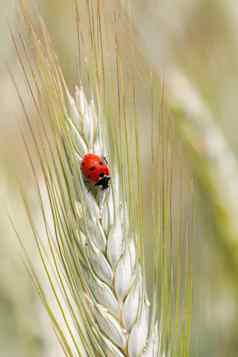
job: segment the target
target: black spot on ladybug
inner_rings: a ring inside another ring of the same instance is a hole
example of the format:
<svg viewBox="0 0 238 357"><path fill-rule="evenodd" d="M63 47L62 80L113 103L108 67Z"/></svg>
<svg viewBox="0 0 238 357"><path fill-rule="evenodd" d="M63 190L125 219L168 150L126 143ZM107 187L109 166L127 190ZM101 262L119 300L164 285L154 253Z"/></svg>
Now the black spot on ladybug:
<svg viewBox="0 0 238 357"><path fill-rule="evenodd" d="M88 175L87 178L90 178L90 175Z"/></svg>
<svg viewBox="0 0 238 357"><path fill-rule="evenodd" d="M103 165L103 162L101 161L98 163L101 165Z"/></svg>
<svg viewBox="0 0 238 357"><path fill-rule="evenodd" d="M95 166L92 167L88 170L93 171L95 170Z"/></svg>
<svg viewBox="0 0 238 357"><path fill-rule="evenodd" d="M85 166L85 163L83 161L82 166Z"/></svg>
<svg viewBox="0 0 238 357"><path fill-rule="evenodd" d="M99 174L99 177L104 177L104 173L103 172Z"/></svg>

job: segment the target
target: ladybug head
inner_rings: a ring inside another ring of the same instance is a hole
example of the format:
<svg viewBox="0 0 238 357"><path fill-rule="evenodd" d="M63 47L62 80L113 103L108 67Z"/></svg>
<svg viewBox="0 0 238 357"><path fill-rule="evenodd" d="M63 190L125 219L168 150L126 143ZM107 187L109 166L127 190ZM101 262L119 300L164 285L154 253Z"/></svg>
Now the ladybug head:
<svg viewBox="0 0 238 357"><path fill-rule="evenodd" d="M100 179L99 179L95 185L95 186L99 186L100 187L101 185L101 189L104 190L108 188L109 186L110 178L111 180L110 176L104 176Z"/></svg>

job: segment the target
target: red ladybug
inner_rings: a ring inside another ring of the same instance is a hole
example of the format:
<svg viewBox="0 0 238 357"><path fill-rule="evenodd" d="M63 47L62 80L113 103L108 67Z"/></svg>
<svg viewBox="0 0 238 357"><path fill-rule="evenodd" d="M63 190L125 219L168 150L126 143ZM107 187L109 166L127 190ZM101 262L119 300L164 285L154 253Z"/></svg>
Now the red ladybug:
<svg viewBox="0 0 238 357"><path fill-rule="evenodd" d="M85 154L82 160L81 165L81 170L86 181L95 186L99 186L103 191L109 187L110 175L109 169L106 163L105 159L98 155L90 153L86 154Z"/></svg>

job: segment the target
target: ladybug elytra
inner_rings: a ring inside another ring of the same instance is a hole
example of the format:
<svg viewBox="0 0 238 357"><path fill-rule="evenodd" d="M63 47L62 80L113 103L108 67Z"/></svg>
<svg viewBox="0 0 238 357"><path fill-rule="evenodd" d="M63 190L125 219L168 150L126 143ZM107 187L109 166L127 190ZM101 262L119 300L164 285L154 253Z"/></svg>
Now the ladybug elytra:
<svg viewBox="0 0 238 357"><path fill-rule="evenodd" d="M104 158L98 155L92 153L88 153L86 154L85 154L81 162L81 170L85 180L91 184L99 187L103 190L107 189L109 187L110 175L109 169Z"/></svg>

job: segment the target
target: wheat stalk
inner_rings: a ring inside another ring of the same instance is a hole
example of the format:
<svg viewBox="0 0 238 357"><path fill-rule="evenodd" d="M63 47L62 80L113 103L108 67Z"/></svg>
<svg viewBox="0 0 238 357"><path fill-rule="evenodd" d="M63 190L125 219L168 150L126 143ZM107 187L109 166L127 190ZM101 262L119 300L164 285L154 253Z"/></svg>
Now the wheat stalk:
<svg viewBox="0 0 238 357"><path fill-rule="evenodd" d="M237 222L238 206L238 192L237 188L238 176L238 170L237 161L216 121L209 109L205 104L199 94L186 77L180 71L171 69L167 84L169 94L168 96L170 108L174 114L181 137L184 141L188 149L194 173L198 180L200 187L205 195L210 212L206 212L211 215L211 223L214 229L217 242L225 259L227 267L235 283L237 283L238 263L238 226Z"/></svg>

